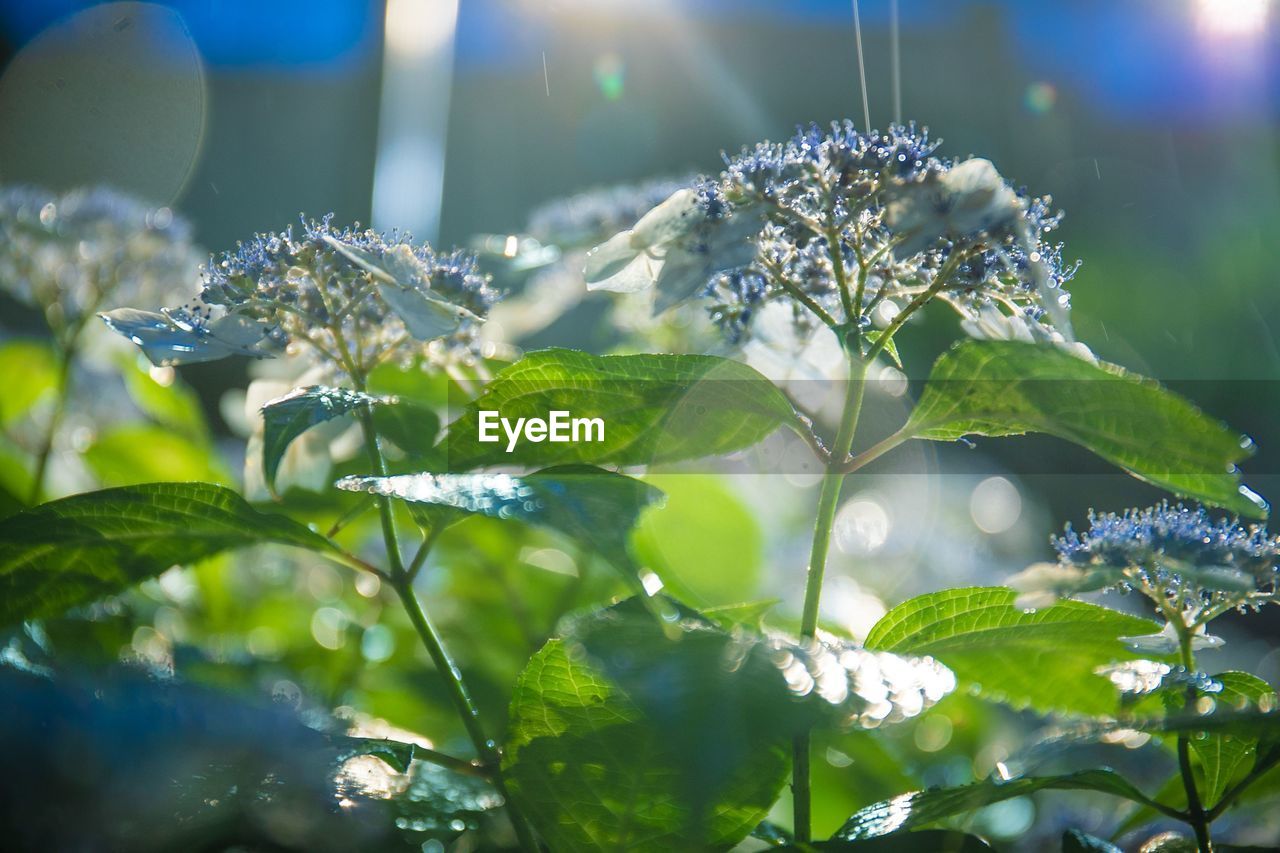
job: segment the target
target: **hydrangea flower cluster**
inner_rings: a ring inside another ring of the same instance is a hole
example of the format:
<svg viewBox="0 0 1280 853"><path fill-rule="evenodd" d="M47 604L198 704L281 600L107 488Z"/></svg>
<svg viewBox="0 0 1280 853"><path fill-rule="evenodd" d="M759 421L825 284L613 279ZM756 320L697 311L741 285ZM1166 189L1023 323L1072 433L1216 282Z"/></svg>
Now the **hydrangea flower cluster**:
<svg viewBox="0 0 1280 853"><path fill-rule="evenodd" d="M364 375L384 361L395 359L407 364L421 355L436 361L474 357L477 327L496 298L487 277L479 272L473 255L459 251L439 255L427 245L413 243L407 235L383 234L357 226L338 230L327 216L319 221L303 221L300 235L291 227L278 234L260 234L212 261L203 269L203 288L196 303L158 313L126 309L103 315L108 325L137 342L157 365L210 360L234 354L267 357L286 347L295 352L308 352L348 376Z"/></svg>
<svg viewBox="0 0 1280 853"><path fill-rule="evenodd" d="M192 244L190 227L167 208L154 206L106 188L80 189L61 194L30 186L14 186L0 189L0 286L20 301L40 308L61 344L65 347L95 312L116 302L162 300L197 273L201 259L199 250Z"/></svg>
<svg viewBox="0 0 1280 853"><path fill-rule="evenodd" d="M1230 609L1253 610L1276 600L1280 573L1280 539L1259 526L1244 526L1234 520L1214 519L1202 508L1162 503L1149 508L1102 514L1090 513L1088 530L1075 532L1068 524L1063 535L1052 540L1059 562L1032 566L1010 580L1010 586L1022 592L1019 602L1025 606L1041 606L1061 596L1100 590L1138 591L1152 600L1170 623L1162 634L1147 638L1132 638L1131 646L1161 652L1175 646L1180 633L1186 633L1193 649L1219 645L1221 641L1203 632L1206 623Z"/></svg>
<svg viewBox="0 0 1280 853"><path fill-rule="evenodd" d="M711 315L732 341L743 339L763 303L790 302L800 322L822 321L836 330L867 329L876 321L891 335L912 312L935 298L951 304L967 321L970 334L1019 339L1024 337L1070 343L1069 298L1064 288L1077 268L1063 261L1062 246L1047 242L1060 221L1048 198L1032 198L1010 186L986 159L954 161L935 156L937 143L913 125L894 125L887 132L859 131L847 121L832 124L828 131L811 124L784 143L763 143L727 159L724 172L677 191L625 231L596 248L588 259L587 279L595 288L628 292L656 286L658 311L700 293L709 298Z"/></svg>

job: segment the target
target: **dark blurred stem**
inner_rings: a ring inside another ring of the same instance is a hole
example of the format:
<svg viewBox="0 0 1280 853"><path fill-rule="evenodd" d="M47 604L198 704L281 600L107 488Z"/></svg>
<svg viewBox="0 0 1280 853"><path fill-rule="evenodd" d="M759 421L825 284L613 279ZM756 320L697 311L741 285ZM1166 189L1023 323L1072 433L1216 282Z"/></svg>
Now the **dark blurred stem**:
<svg viewBox="0 0 1280 853"><path fill-rule="evenodd" d="M841 491L846 475L842 469L847 462L855 436L864 394L867 363L851 350L849 354L850 371L840 427L822 483L811 549L801 627L801 639L814 638L817 630L821 591L830 543L830 539ZM811 842L810 734L806 732L796 737L793 744L793 791L794 833L797 843L804 844Z"/></svg>
<svg viewBox="0 0 1280 853"><path fill-rule="evenodd" d="M1212 853L1213 848L1209 830L1210 821L1203 806L1197 787L1190 759L1189 739L1187 733L1180 733L1177 738L1177 754L1180 771L1188 802L1187 819L1195 832L1198 850L1202 853ZM1195 666L1191 630L1182 625L1181 614L1176 614L1178 620L1173 622L1178 634L1182 663L1188 673L1195 671ZM1193 710L1198 697L1194 687L1188 687L1185 701L1187 710Z"/></svg>
<svg viewBox="0 0 1280 853"><path fill-rule="evenodd" d="M512 800L501 771L501 755L496 743L486 736L475 704L457 666L445 648L438 632L422 607L412 587L412 576L403 563L390 498L379 495L378 500L385 546L388 553L391 583L436 669L446 681L450 697L462 721L479 759L494 786L502 796L510 819L522 848L527 853L538 853L539 849L531 828ZM387 476L387 468L372 415L367 407L360 410L360 421L366 448L373 471L377 476ZM414 574L425 561L434 537L430 535L414 559L412 567ZM352 372L357 390L366 392L365 383L358 373Z"/></svg>
<svg viewBox="0 0 1280 853"><path fill-rule="evenodd" d="M72 382L72 369L76 352L76 338L74 335L65 346L59 347L58 360L59 358L57 384L53 406L37 456L27 504L34 505L38 503L44 491L44 482L57 431L64 416Z"/></svg>

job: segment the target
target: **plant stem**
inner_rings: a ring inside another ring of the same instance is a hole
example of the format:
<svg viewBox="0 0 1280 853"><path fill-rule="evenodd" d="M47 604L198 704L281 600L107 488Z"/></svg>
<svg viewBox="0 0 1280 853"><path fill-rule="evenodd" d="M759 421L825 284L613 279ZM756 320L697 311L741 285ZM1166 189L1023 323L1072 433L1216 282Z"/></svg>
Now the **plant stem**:
<svg viewBox="0 0 1280 853"><path fill-rule="evenodd" d="M856 432L864 394L867 365L854 351L848 351L850 372L840 427L822 484L811 549L801 627L801 639L810 639L816 635L821 591L830 543L831 533L845 476L842 468L847 462ZM794 738L793 747L793 794L794 832L797 843L803 844L811 841L810 734L806 732Z"/></svg>
<svg viewBox="0 0 1280 853"><path fill-rule="evenodd" d="M529 853L537 853L539 849L531 828L512 800L501 770L501 754L496 743L485 735L477 707L463 679L461 672L443 645L442 639L422 607L412 587L412 577L424 562L434 537L429 534L413 561L412 572L406 570L402 558L390 499L386 496L378 497L384 540L391 568L391 583L437 671L445 678L451 699L482 764L489 774L490 780L503 799L510 819L522 849ZM359 416L366 447L373 470L379 476L386 476L387 469L371 412L363 407ZM354 382L360 392L367 391L362 376L353 372Z"/></svg>
<svg viewBox="0 0 1280 853"><path fill-rule="evenodd" d="M33 505L38 503L42 494L48 463L50 459L58 428L65 413L67 403L69 399L72 376L72 368L75 356L75 337L64 347L59 347L58 376L54 402L36 459L36 463L31 483L28 504Z"/></svg>
<svg viewBox="0 0 1280 853"><path fill-rule="evenodd" d="M1189 739L1187 733L1179 733L1177 740L1177 753L1180 772L1188 801L1187 818L1195 833L1199 853L1212 853L1212 844L1209 831L1209 820L1198 792L1190 759ZM1178 634L1182 663L1188 672L1193 672L1195 668L1191 629L1186 628L1178 613L1178 620L1173 622ZM1195 687L1188 687L1185 702L1185 708L1192 709L1197 699Z"/></svg>

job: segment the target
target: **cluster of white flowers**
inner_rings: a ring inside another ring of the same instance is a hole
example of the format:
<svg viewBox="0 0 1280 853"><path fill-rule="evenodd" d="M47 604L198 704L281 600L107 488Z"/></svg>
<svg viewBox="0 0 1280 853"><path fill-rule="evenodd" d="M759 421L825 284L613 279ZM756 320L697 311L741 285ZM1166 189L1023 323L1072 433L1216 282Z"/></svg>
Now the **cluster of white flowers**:
<svg viewBox="0 0 1280 853"><path fill-rule="evenodd" d="M185 289L198 274L202 252L192 243L190 227L167 208L151 206L137 199L103 188L75 190L60 194L30 186L0 188L0 287L20 301L38 307L63 345L70 342L63 337L76 335L93 313L121 302L160 302Z"/></svg>

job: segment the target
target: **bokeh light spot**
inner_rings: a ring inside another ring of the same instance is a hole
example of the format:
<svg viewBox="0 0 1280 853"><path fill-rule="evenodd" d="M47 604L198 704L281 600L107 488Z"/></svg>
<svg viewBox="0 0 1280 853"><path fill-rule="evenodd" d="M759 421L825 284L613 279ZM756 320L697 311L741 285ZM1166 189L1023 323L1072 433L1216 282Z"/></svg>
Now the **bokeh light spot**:
<svg viewBox="0 0 1280 853"><path fill-rule="evenodd" d="M1042 115L1050 112L1056 104L1058 96L1057 89L1050 83L1041 81L1033 83L1028 86L1024 96L1024 104L1029 112Z"/></svg>
<svg viewBox="0 0 1280 853"><path fill-rule="evenodd" d="M1019 491L1015 485L1004 477L995 476L986 479L979 483L972 493L970 503L970 512L975 525L985 533L994 534L1005 532L1014 526L1021 515L1022 503Z"/></svg>

